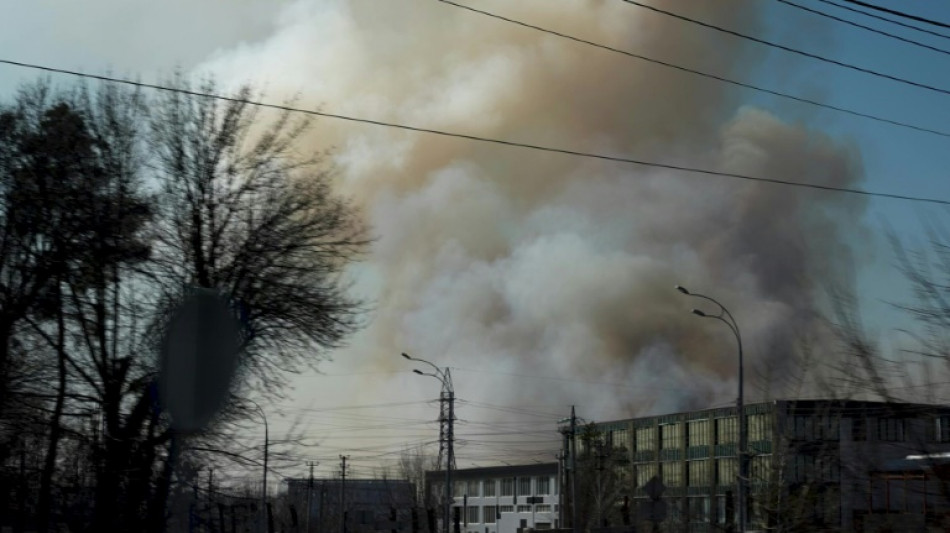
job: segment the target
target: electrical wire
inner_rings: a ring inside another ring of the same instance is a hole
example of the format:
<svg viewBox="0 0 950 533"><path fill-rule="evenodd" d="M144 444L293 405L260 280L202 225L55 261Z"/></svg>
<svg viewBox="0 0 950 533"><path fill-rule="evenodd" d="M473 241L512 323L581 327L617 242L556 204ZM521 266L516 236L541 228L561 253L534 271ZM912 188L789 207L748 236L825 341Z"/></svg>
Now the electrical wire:
<svg viewBox="0 0 950 533"><path fill-rule="evenodd" d="M443 3L479 14L591 46L690 74L696 75L735 86L748 89L802 103L850 115L917 131L950 138L950 132L942 131L915 125L817 101L785 93L694 69L605 45L560 32L545 28L519 20L499 15L495 13L461 4L448 0L439 0ZM950 50L944 52L950 54Z"/></svg>
<svg viewBox="0 0 950 533"><path fill-rule="evenodd" d="M869 3L858 0L845 0L847 2L877 11L884 12L893 15L943 28L950 29L950 24L945 23L899 11Z"/></svg>
<svg viewBox="0 0 950 533"><path fill-rule="evenodd" d="M950 55L950 51L940 48L896 34L865 25L812 8L796 3L790 0L776 0L777 2L823 17L840 22L844 24L863 29L876 34L884 36L913 45L940 53Z"/></svg>
<svg viewBox="0 0 950 533"><path fill-rule="evenodd" d="M901 21L895 20L848 6L839 4L830 0L817 0L819 2L852 12L874 19L891 23L895 25L918 31L927 34L937 37L950 40L950 35L948 35L905 23Z"/></svg>
<svg viewBox="0 0 950 533"><path fill-rule="evenodd" d="M894 75L855 65L817 54L798 49L785 45L732 30L706 22L662 9L634 0L620 0L629 4L633 5L707 28L777 49L850 70L885 79L898 83L950 96L950 90L911 80Z"/></svg>
<svg viewBox="0 0 950 533"><path fill-rule="evenodd" d="M396 123L293 107L288 105L276 104L148 83L45 66L0 58L0 64L8 65L144 88L255 106L265 108L355 122L467 140L566 155L677 171L692 174L713 176L847 194L950 206L950 200L946 199L871 191L859 189L800 182L691 167L595 153L478 136Z"/></svg>

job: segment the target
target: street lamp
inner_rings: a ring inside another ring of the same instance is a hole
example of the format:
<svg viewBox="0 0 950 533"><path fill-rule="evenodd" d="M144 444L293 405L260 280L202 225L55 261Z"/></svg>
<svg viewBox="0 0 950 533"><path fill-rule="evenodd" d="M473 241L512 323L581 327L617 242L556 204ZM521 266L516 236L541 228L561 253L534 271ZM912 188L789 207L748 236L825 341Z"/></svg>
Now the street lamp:
<svg viewBox="0 0 950 533"><path fill-rule="evenodd" d="M425 363L434 368L434 373L424 372L418 369L412 369L415 374L432 377L440 381L442 388L440 396L440 439L439 464L445 463L445 483L443 513L443 533L449 533L450 529L452 497L452 477L451 473L455 463L453 441L454 401L454 392L450 372L448 367L441 369L431 362L421 359L412 357L405 353L401 353L402 357L410 361Z"/></svg>
<svg viewBox="0 0 950 533"><path fill-rule="evenodd" d="M716 319L726 324L736 337L738 348L738 386L737 413L739 429L739 443L738 447L739 465L739 473L737 481L738 518L740 532L745 532L747 524L746 492L747 472L747 429L744 412L743 351L740 331L737 323L726 307L712 297L691 292L681 285L675 285L676 290L685 295L707 300L717 305L720 311L716 314L710 314L698 309L692 309L692 313L700 317Z"/></svg>
<svg viewBox="0 0 950 533"><path fill-rule="evenodd" d="M268 462L269 432L266 416L263 409L257 403L249 399L247 401L253 405L260 414L263 420L265 428L265 437L263 463L262 498L261 522L260 527L262 532L267 530L266 526L267 508L267 476Z"/></svg>

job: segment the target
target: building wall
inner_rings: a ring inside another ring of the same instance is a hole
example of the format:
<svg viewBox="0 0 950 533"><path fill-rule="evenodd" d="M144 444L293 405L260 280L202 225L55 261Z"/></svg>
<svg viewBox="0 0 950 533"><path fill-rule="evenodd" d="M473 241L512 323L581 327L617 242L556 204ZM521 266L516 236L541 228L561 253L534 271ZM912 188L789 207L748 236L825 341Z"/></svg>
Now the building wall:
<svg viewBox="0 0 950 533"><path fill-rule="evenodd" d="M556 476L548 475L513 475L511 476L496 476L463 480L458 482L455 490L454 507L460 508L462 513L462 530L468 533L513 533L517 527L554 527L557 522L558 501ZM529 498L540 498L540 502L534 500L529 504Z"/></svg>
<svg viewBox="0 0 950 533"><path fill-rule="evenodd" d="M314 479L312 488L309 492L309 522L313 531L332 530L339 527L343 509L341 499L345 499L345 509L347 516L348 532L376 531L376 523L390 520L392 508L397 510L397 521L408 526L411 520L410 509L415 491L414 485L404 480L384 480L348 479L344 486L340 479ZM301 526L307 523L309 479L288 479L288 498L299 511ZM422 516L421 522L426 521Z"/></svg>
<svg viewBox="0 0 950 533"><path fill-rule="evenodd" d="M553 528L559 523L557 517L559 500L557 482L557 464L540 464L454 470L453 475L453 509L459 509L461 530L466 533L515 533L518 527ZM430 471L427 475L428 492L433 501L438 501L437 495L443 486L441 480L444 474Z"/></svg>
<svg viewBox="0 0 950 533"><path fill-rule="evenodd" d="M933 415L950 409L869 402L776 401L745 406L749 434L751 503L749 513L750 527L766 528L769 508L787 516L799 513L801 520L824 521L828 527L851 529L855 513L867 507L869 473L890 461L921 451L950 451L947 444L934 442ZM642 487L656 475L667 488L662 495L668 511L666 523L678 531L712 531L713 525L734 519L734 497L738 467L738 428L735 408L724 408L596 424L601 437L628 450L634 512L650 500ZM946 431L945 440L950 440L950 430Z"/></svg>

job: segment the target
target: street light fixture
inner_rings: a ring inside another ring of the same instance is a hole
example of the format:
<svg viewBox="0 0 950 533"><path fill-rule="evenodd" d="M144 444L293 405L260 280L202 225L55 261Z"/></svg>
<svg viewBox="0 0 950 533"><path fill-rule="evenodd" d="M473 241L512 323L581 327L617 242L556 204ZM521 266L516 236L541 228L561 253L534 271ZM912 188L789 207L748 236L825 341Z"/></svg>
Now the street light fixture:
<svg viewBox="0 0 950 533"><path fill-rule="evenodd" d="M692 313L700 317L716 319L726 324L730 329L736 338L738 347L738 383L737 414L739 429L738 455L739 459L739 473L737 480L738 519L740 532L745 532L747 528L747 503L746 490L748 478L747 427L744 412L743 349L740 331L737 323L726 307L712 297L696 293L692 293L681 285L675 285L676 290L685 295L707 300L715 304L720 308L718 314L710 314L698 309L692 309Z"/></svg>
<svg viewBox="0 0 950 533"><path fill-rule="evenodd" d="M441 369L431 362L402 353L402 357L410 361L424 363L432 367L435 372L431 373L424 372L418 369L412 369L415 374L432 377L440 381L442 388L440 396L440 439L439 464L445 463L445 481L443 517L443 533L449 533L451 518L451 506L453 502L452 489L452 471L455 465L453 428L454 414L454 391L449 368Z"/></svg>

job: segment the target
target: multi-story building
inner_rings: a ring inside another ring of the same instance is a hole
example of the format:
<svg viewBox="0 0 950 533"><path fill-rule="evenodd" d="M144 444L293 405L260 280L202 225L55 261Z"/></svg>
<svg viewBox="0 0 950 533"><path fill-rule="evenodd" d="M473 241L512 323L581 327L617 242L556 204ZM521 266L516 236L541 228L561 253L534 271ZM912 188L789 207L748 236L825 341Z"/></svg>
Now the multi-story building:
<svg viewBox="0 0 950 533"><path fill-rule="evenodd" d="M459 529L464 533L515 533L519 528L554 529L559 525L558 463L538 463L525 465L500 466L453 470L453 517L458 515ZM444 487L444 471L426 472L426 499L435 507L442 501L440 492Z"/></svg>
<svg viewBox="0 0 950 533"><path fill-rule="evenodd" d="M750 529L763 530L777 523L806 530L862 531L871 514L894 511L869 504L874 498L875 476L879 477L885 466L913 455L950 452L950 407L929 405L850 401L798 400L750 404L744 407L748 435L749 487L747 505ZM577 472L584 488L578 492L578 518L588 524L602 525L653 521L668 531L716 531L731 528L736 516L735 496L739 467L737 448L739 432L736 408L730 407L598 423L576 430ZM937 525L950 510L950 480L932 479L917 488L925 493L917 499L930 502L926 512L917 504L901 507L900 513L921 515L915 523ZM660 482L661 494L649 490L648 485L654 478ZM588 493L597 493L597 505L580 500ZM652 503L651 492L663 503Z"/></svg>

